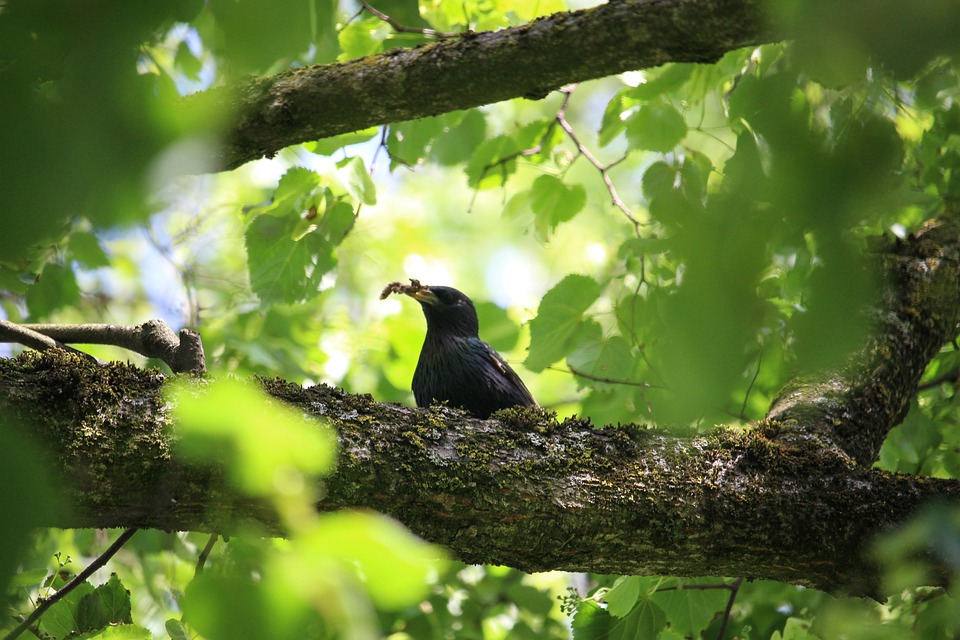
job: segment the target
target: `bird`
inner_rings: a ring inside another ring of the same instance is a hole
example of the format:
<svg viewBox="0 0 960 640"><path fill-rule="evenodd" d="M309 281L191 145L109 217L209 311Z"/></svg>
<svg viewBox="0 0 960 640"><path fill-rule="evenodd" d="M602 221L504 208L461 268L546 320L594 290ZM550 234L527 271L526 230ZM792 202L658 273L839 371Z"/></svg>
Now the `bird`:
<svg viewBox="0 0 960 640"><path fill-rule="evenodd" d="M412 389L418 407L426 408L435 403L445 402L452 406L464 409L477 418L485 419L499 409L517 406L537 406L536 402L519 376L493 348L479 338L479 320L472 300L457 289L445 286L425 286L414 280L412 285L401 285L399 290L418 301L426 318L427 330L412 382Z"/></svg>

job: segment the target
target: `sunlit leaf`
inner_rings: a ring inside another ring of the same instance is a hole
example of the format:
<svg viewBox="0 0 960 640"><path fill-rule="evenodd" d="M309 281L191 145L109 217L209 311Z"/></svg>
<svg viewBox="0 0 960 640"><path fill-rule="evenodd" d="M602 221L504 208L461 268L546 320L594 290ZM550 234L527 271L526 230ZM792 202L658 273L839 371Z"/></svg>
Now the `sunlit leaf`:
<svg viewBox="0 0 960 640"><path fill-rule="evenodd" d="M621 618L627 615L633 608L636 604L640 596L641 591L640 582L641 578L636 576L621 576L614 584L603 596L602 600L608 604L608 610L610 614L616 617Z"/></svg>
<svg viewBox="0 0 960 640"><path fill-rule="evenodd" d="M535 222L538 233L542 238L546 238L558 225L571 219L582 210L586 202L586 193L584 188L577 184L569 185L551 175L542 175L535 180L531 189L530 205L535 215Z"/></svg>
<svg viewBox="0 0 960 640"><path fill-rule="evenodd" d="M327 156L332 155L337 152L348 146L365 142L377 135L379 131L379 127L371 127L362 130L305 143L303 145L307 150L317 154Z"/></svg>
<svg viewBox="0 0 960 640"><path fill-rule="evenodd" d="M531 340L529 353L524 363L526 367L533 371L539 371L568 355L570 348L569 341L582 321L584 312L600 296L600 287L596 281L586 276L578 275L569 275L546 293L540 303L536 317L530 323Z"/></svg>
<svg viewBox="0 0 960 640"><path fill-rule="evenodd" d="M354 157L347 162L340 170L346 188L349 194L361 202L366 205L376 205L376 188L364 164L363 160L359 157Z"/></svg>
<svg viewBox="0 0 960 640"><path fill-rule="evenodd" d="M283 472L287 469L310 475L325 474L331 470L337 451L335 437L327 428L315 421L309 421L297 412L270 398L255 386L232 380L225 380L210 384L208 389L201 391L183 387L176 393L174 413L182 436L177 446L192 459L223 463L227 474L240 489L255 495L269 495L299 490L299 481Z"/></svg>
<svg viewBox="0 0 960 640"><path fill-rule="evenodd" d="M389 610L416 604L431 590L428 578L443 566L443 555L438 549L422 541L392 519L372 512L344 512L324 515L316 528L304 536L301 541L308 553L321 559L325 556L333 556L356 566L364 585L377 605Z"/></svg>

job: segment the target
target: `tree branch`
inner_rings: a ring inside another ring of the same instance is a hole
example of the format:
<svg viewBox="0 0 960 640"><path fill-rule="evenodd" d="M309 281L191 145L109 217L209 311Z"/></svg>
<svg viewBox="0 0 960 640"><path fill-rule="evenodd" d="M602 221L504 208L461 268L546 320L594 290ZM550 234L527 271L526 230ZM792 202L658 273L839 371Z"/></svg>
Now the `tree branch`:
<svg viewBox="0 0 960 640"><path fill-rule="evenodd" d="M466 33L459 37L408 49L400 49L343 63L293 69L273 76L253 78L236 86L213 89L184 99L183 110L235 114L233 127L211 160L216 169L231 169L263 156L271 156L290 145L390 123L410 120L520 97L541 98L563 85L672 62L713 62L732 49L774 41L776 36L766 23L759 0L619 0L590 9L554 14L521 26L490 32Z"/></svg>
<svg viewBox="0 0 960 640"><path fill-rule="evenodd" d="M596 428L584 419L558 423L542 409L509 409L483 422L442 407L433 413L387 404L320 385L306 389L279 379L260 381L268 393L333 426L339 434L340 458L336 472L327 479L320 509L366 507L394 516L423 538L443 545L467 562L503 564L534 572L555 569L604 573L750 576L850 593L874 594L879 576L867 553L871 540L905 522L929 501L960 503L960 481L889 474L862 463L876 441L900 419L928 358L956 336L960 291L958 276L960 234L954 224L937 222L885 252L891 283L885 293L878 332L857 361L840 373L793 382L772 407L769 419L750 431L722 430L696 439L636 426ZM46 524L64 527L136 527L228 533L244 523L259 523L278 533L277 520L266 505L237 495L222 479L222 469L189 467L171 454L171 419L162 376L119 363L99 367L62 351L54 349L0 361L0 417L24 425L54 446L52 468L62 471L64 502L72 507Z"/></svg>
<svg viewBox="0 0 960 640"><path fill-rule="evenodd" d="M0 341L11 341L42 349L58 347L69 349L63 343L86 344L99 344L117 346L140 354L146 357L160 359L176 373L185 372L201 373L205 371L205 358L199 334L183 328L177 335L167 324L160 320L152 320L135 326L104 324L29 324L17 325L0 320Z"/></svg>

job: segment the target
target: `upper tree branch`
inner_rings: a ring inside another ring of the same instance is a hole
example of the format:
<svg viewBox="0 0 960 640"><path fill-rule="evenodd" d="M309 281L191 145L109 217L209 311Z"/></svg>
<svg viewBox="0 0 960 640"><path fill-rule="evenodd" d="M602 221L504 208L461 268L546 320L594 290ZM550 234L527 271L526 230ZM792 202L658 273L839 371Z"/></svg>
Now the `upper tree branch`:
<svg viewBox="0 0 960 640"><path fill-rule="evenodd" d="M214 165L220 169L234 168L256 158L273 155L286 146L374 126L409 120L521 97L539 98L563 85L672 62L713 62L732 49L771 41L775 37L764 21L759 0L621 0L585 10L554 14L524 25L493 32L467 33L460 37L409 49L400 49L344 63L293 69L275 76L254 78L235 86L211 90L185 99L183 109L213 109L236 116L223 145L215 150Z"/></svg>

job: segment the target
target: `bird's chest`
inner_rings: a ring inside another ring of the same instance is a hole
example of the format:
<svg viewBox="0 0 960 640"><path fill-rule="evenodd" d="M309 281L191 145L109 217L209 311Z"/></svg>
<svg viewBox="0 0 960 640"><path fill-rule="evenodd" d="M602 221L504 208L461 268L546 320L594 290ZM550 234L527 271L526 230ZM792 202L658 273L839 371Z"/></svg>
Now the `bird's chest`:
<svg viewBox="0 0 960 640"><path fill-rule="evenodd" d="M418 402L427 404L432 401L447 401L463 405L472 401L477 395L495 386L498 375L491 357L489 348L478 339L454 339L441 342L425 342L414 376L412 386Z"/></svg>

